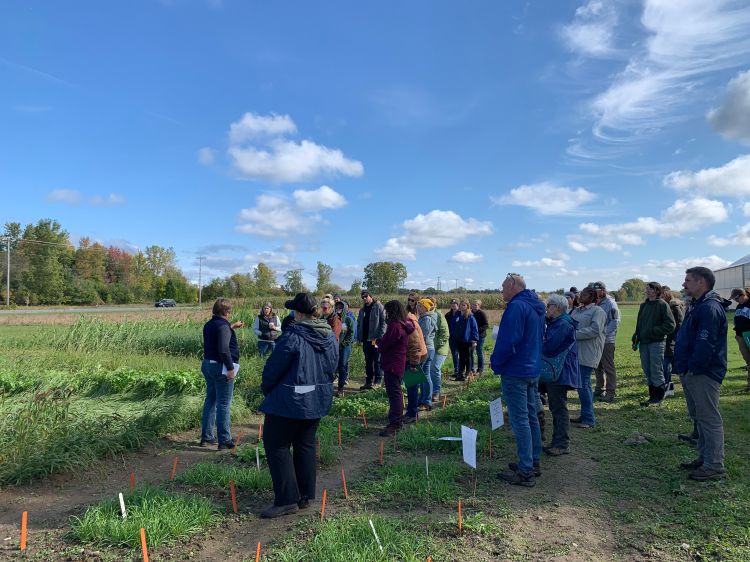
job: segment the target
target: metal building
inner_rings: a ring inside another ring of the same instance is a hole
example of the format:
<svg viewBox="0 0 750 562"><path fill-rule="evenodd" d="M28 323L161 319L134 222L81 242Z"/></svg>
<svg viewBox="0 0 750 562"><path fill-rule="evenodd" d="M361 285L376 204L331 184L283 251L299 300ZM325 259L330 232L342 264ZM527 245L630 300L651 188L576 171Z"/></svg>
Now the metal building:
<svg viewBox="0 0 750 562"><path fill-rule="evenodd" d="M714 271L716 281L714 289L723 297L729 299L732 289L750 287L750 254L748 254L726 267Z"/></svg>

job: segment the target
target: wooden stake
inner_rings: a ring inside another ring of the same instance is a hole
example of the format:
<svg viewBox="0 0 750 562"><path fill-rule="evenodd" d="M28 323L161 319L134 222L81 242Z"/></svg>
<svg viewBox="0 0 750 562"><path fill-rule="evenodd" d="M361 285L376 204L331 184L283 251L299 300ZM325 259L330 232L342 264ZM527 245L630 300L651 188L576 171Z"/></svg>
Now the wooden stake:
<svg viewBox="0 0 750 562"><path fill-rule="evenodd" d="M172 470L170 476L170 480L174 480L176 474L178 461L178 456L173 457Z"/></svg>
<svg viewBox="0 0 750 562"><path fill-rule="evenodd" d="M476 498L477 478L476 472L475 473L474 478L473 493L474 501Z"/></svg>
<svg viewBox="0 0 750 562"><path fill-rule="evenodd" d="M362 411L363 424L365 429L369 428L368 427L368 424L365 411L364 412L364 408Z"/></svg>
<svg viewBox="0 0 750 562"><path fill-rule="evenodd" d="M255 562L260 562L260 558L261 542L258 542L257 544L256 553Z"/></svg>
<svg viewBox="0 0 750 562"><path fill-rule="evenodd" d="M143 562L147 562L149 561L147 545L146 539L145 528L140 528L140 537L142 550Z"/></svg>
<svg viewBox="0 0 750 562"><path fill-rule="evenodd" d="M342 444L342 437L341 428L341 424L339 421L338 426L338 445L341 446Z"/></svg>
<svg viewBox="0 0 750 562"><path fill-rule="evenodd" d="M234 480L230 480L229 482L232 505L233 513L238 514L236 495L235 483Z"/></svg>
<svg viewBox="0 0 750 562"><path fill-rule="evenodd" d="M344 491L345 495L345 499L348 499L348 492L345 475L345 471L342 463L341 470L342 478Z"/></svg>
<svg viewBox="0 0 750 562"><path fill-rule="evenodd" d="M489 459L492 460L492 433L490 430L489 439Z"/></svg>
<svg viewBox="0 0 750 562"><path fill-rule="evenodd" d="M258 442L260 443L261 439L262 441L263 433L263 425L261 421L258 426Z"/></svg>
<svg viewBox="0 0 750 562"><path fill-rule="evenodd" d="M135 486L135 473L131 471L129 481L130 489L133 490L134 490Z"/></svg>
<svg viewBox="0 0 750 562"><path fill-rule="evenodd" d="M27 521L28 515L26 510L22 514L21 531L21 535L20 550L22 551L26 550L27 546Z"/></svg>
<svg viewBox="0 0 750 562"><path fill-rule="evenodd" d="M442 404L442 408L444 408L446 407L447 399L447 395L444 395L443 397Z"/></svg>
<svg viewBox="0 0 750 562"><path fill-rule="evenodd" d="M459 534L462 534L462 510L461 501L459 498L458 505L458 526Z"/></svg>
<svg viewBox="0 0 750 562"><path fill-rule="evenodd" d="M383 464L384 446L384 442L382 439L380 442L380 463L381 467Z"/></svg>
<svg viewBox="0 0 750 562"><path fill-rule="evenodd" d="M321 514L320 517L321 521L322 521L324 517L326 504L327 494L327 489L324 488L322 500Z"/></svg>

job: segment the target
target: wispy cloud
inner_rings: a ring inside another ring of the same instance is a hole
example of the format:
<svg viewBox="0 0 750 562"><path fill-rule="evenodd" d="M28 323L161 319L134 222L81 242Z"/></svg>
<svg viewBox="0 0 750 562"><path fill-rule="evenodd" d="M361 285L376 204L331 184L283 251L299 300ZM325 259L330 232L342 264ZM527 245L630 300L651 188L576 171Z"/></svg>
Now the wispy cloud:
<svg viewBox="0 0 750 562"><path fill-rule="evenodd" d="M125 204L126 200L125 197L119 194L111 193L105 196L96 195L86 198L78 190L64 189L57 189L49 192L45 197L45 201L49 203L57 203L75 206L81 205L102 206L113 206Z"/></svg>
<svg viewBox="0 0 750 562"><path fill-rule="evenodd" d="M511 190L508 194L497 197L490 196L492 202L499 205L516 205L526 207L542 215L552 216L557 215L586 215L592 212L581 209L584 204L592 202L596 198L595 194L581 187L573 188L561 186L548 182L529 185L522 185Z"/></svg>
<svg viewBox="0 0 750 562"><path fill-rule="evenodd" d="M710 111L707 116L713 127L725 137L729 139L734 139L750 143L750 70L738 73L728 84L726 98L721 106Z"/></svg>
<svg viewBox="0 0 750 562"><path fill-rule="evenodd" d="M573 22L562 27L560 33L567 47L572 51L580 55L599 58L611 56L615 51L615 28L618 22L616 4L610 1L606 2L599 0L590 0L589 2L577 8Z"/></svg>
<svg viewBox="0 0 750 562"><path fill-rule="evenodd" d="M46 80L70 87L76 87L76 85L66 80L47 72L22 64L10 60L0 56L0 64L23 72Z"/></svg>

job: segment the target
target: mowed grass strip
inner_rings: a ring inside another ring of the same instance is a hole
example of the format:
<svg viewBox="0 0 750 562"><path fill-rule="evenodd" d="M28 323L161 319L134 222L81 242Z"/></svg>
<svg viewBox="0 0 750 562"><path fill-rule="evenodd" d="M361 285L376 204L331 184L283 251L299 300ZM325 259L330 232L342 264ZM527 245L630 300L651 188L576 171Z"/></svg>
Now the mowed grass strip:
<svg viewBox="0 0 750 562"><path fill-rule="evenodd" d="M197 533L213 524L220 517L216 508L209 500L201 497L180 495L148 486L138 488L124 495L127 516L124 520L121 515L119 501L117 497L103 501L96 505L88 508L80 518L73 517L71 523L73 535L81 542L103 546L126 547L135 548L140 546L140 528L146 529L148 547L154 547L170 543Z"/></svg>
<svg viewBox="0 0 750 562"><path fill-rule="evenodd" d="M310 531L311 535L309 539L301 544L299 539L289 542L281 549L272 551L268 559L283 562L319 561L336 562L366 561L371 562L390 562L395 560L409 562L423 562L430 556L439 561L446 551L434 542L423 527L416 526L396 517L390 518L377 515L338 515L325 520ZM371 518L383 549L382 553L369 524Z"/></svg>
<svg viewBox="0 0 750 562"><path fill-rule="evenodd" d="M227 488L233 479L238 490L264 491L272 489L272 480L268 470L258 470L254 468L247 468L216 462L202 462L191 465L175 478L177 482L204 487L210 487Z"/></svg>
<svg viewBox="0 0 750 562"><path fill-rule="evenodd" d="M442 461L429 463L429 478L427 477L424 459L417 461L389 464L379 467L374 477L349 485L350 491L367 500L399 503L403 505L412 505L419 504L429 501L443 503L458 499L459 489L456 481L462 470L461 462L446 462Z"/></svg>

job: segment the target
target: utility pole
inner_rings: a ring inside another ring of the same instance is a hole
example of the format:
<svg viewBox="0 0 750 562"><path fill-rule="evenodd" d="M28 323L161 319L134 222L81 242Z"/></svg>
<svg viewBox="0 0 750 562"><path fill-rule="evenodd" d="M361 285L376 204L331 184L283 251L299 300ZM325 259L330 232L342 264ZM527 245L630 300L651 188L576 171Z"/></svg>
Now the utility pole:
<svg viewBox="0 0 750 562"><path fill-rule="evenodd" d="M10 244L11 240L10 236L5 237L7 258L6 284L6 306L9 310L10 281Z"/></svg>
<svg viewBox="0 0 750 562"><path fill-rule="evenodd" d="M440 276L437 276L437 291L440 292L441 287Z"/></svg>
<svg viewBox="0 0 750 562"><path fill-rule="evenodd" d="M455 287L457 290L458 286L458 279L455 279Z"/></svg>
<svg viewBox="0 0 750 562"><path fill-rule="evenodd" d="M199 309L201 308L202 304L202 261L206 258L203 256L198 256L197 258L199 262Z"/></svg>

